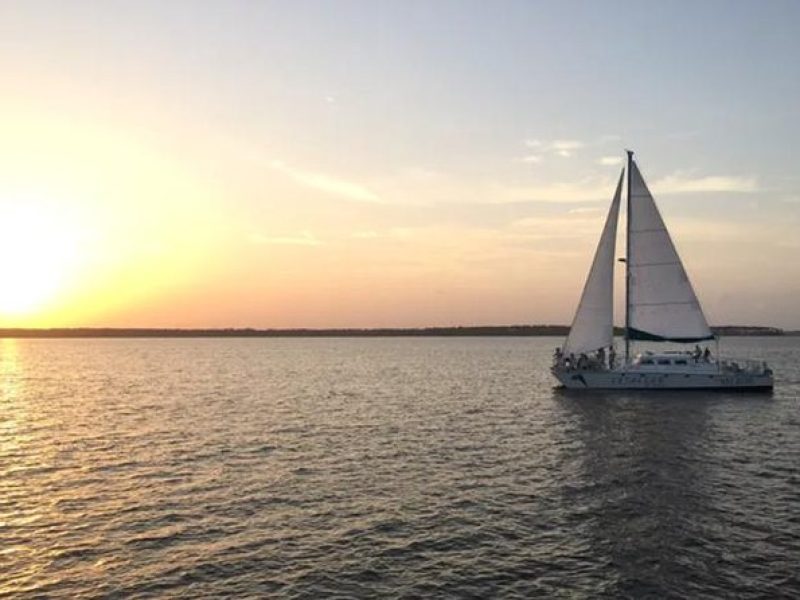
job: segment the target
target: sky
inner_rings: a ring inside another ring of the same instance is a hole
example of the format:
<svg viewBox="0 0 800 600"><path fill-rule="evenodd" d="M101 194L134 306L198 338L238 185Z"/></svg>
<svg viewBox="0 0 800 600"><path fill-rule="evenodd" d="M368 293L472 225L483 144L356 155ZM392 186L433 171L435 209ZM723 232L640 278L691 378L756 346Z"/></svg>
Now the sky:
<svg viewBox="0 0 800 600"><path fill-rule="evenodd" d="M711 323L800 327L800 176L797 159L800 142L800 3L793 1L499 1L296 1L46 2L0 2L0 326L221 327L397 327L571 322L627 148L633 148Z"/></svg>

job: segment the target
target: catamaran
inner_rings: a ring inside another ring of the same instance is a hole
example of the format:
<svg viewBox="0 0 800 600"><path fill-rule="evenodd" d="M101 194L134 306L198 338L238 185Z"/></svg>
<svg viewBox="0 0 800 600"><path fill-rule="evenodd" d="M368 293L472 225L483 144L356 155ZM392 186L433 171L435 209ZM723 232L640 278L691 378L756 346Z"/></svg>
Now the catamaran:
<svg viewBox="0 0 800 600"><path fill-rule="evenodd" d="M773 372L764 361L721 360L718 340L711 331L690 281L654 200L634 160L632 151L627 151L627 167L622 171L570 331L562 347L556 350L551 371L564 387L572 389L629 389L772 390ZM626 297L625 306L624 355L618 362L614 344L613 317L613 289L617 226L624 178L627 173L627 229L625 258L617 259L625 264ZM635 342L666 342L694 345L694 350L631 353ZM712 354L708 345L712 340L717 346L716 355Z"/></svg>

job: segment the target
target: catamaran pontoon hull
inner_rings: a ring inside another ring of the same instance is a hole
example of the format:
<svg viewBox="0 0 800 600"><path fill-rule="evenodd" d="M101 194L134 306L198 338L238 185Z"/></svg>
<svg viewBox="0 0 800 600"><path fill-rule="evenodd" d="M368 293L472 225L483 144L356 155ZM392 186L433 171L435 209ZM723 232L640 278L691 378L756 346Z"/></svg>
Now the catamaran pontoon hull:
<svg viewBox="0 0 800 600"><path fill-rule="evenodd" d="M659 373L620 369L602 371L553 369L553 374L565 388L572 389L623 390L699 390L758 391L769 391L773 389L773 377L771 373L752 374L740 373L685 373L675 372Z"/></svg>

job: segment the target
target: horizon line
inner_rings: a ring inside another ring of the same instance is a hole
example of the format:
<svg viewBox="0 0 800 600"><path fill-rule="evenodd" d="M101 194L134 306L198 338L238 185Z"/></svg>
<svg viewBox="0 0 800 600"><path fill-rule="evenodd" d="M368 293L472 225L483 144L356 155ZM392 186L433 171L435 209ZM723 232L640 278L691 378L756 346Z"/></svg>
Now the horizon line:
<svg viewBox="0 0 800 600"><path fill-rule="evenodd" d="M224 328L116 327L68 327L32 328L28 327L0 328L0 338L140 338L237 337L405 337L506 336L534 337L563 336L569 332L570 325L544 324L512 325L475 325L404 327L372 327L308 328L304 327L280 328L228 327ZM800 330L785 330L779 327L748 325L723 325L710 327L718 335L737 336L756 336L760 335L775 336L800 334ZM624 328L615 326L614 335L623 335Z"/></svg>

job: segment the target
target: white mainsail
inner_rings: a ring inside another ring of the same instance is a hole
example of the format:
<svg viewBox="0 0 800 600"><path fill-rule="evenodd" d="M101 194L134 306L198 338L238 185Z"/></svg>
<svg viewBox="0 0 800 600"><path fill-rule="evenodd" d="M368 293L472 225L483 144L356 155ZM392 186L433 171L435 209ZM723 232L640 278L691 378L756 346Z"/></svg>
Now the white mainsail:
<svg viewBox="0 0 800 600"><path fill-rule="evenodd" d="M688 277L652 196L636 164L631 159L629 176L628 231L628 301L627 312L628 337L632 340L691 342L709 339L713 337Z"/></svg>
<svg viewBox="0 0 800 600"><path fill-rule="evenodd" d="M565 355L592 352L600 348L611 346L613 341L613 293L614 259L616 243L616 234L622 187L623 173L621 175L584 288L570 331L564 345L563 351Z"/></svg>

